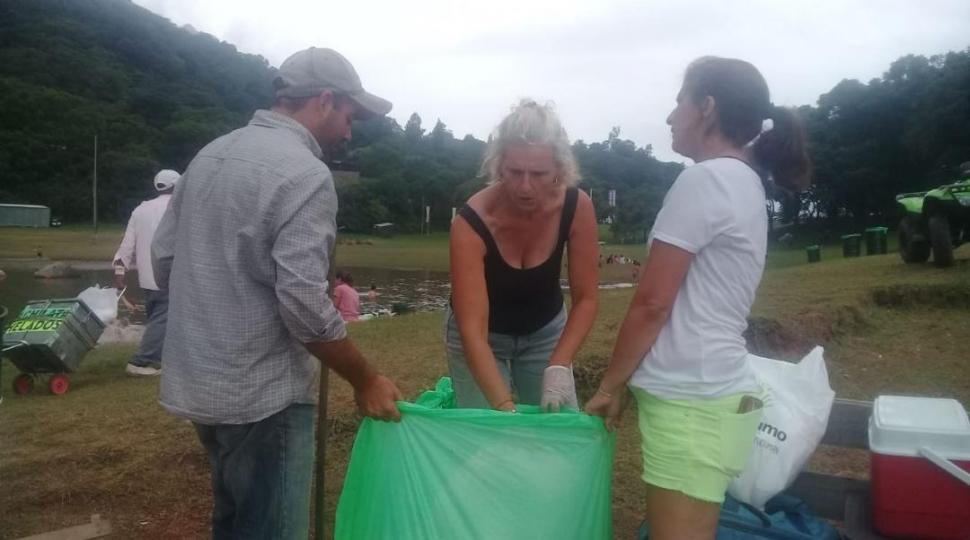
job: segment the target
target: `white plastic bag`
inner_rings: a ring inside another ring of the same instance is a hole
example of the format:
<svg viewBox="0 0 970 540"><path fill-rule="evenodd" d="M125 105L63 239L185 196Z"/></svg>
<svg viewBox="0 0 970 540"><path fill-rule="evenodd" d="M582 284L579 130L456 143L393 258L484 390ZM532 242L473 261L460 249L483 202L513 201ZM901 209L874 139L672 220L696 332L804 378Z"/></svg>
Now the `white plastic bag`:
<svg viewBox="0 0 970 540"><path fill-rule="evenodd" d="M817 447L825 432L834 397L829 381L821 347L817 347L796 364L750 355L748 359L752 368L767 391L763 418L756 435L754 447L742 474L730 483L729 494L762 510L769 499L790 486Z"/></svg>
<svg viewBox="0 0 970 540"><path fill-rule="evenodd" d="M107 325L112 321L117 318L118 310L119 293L117 289L108 287L104 288L98 286L94 286L86 289L76 296L83 301L102 322Z"/></svg>

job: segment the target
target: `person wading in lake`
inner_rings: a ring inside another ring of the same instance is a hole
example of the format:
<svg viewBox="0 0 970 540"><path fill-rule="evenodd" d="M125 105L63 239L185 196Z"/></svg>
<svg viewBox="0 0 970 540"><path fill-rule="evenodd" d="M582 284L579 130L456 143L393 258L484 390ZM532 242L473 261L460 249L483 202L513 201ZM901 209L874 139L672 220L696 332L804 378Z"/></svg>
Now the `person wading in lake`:
<svg viewBox="0 0 970 540"><path fill-rule="evenodd" d="M335 307L345 322L355 322L360 320L361 311L359 294L354 287L354 277L348 272L337 272L336 285L333 290L333 301Z"/></svg>
<svg viewBox="0 0 970 540"><path fill-rule="evenodd" d="M401 396L395 385L369 364L347 336L345 325L328 295L327 275L336 231L337 201L332 174L320 159L322 151L350 139L352 119L387 114L392 104L364 91L356 71L344 57L331 49L309 48L285 59L275 80L276 101L271 110L257 110L248 125L215 140L201 150L188 167L157 232L152 251L159 286L170 289L170 322L167 334L159 403L169 412L192 421L211 463L213 498L212 531L213 538L307 539L320 361L351 383L361 414L384 420L400 419L395 403Z"/></svg>

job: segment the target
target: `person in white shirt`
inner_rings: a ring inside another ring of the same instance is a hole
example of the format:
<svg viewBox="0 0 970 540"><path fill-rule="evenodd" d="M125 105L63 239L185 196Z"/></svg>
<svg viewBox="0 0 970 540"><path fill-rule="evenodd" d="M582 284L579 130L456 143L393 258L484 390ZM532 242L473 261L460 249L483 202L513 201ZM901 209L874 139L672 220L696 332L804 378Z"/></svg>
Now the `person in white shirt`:
<svg viewBox="0 0 970 540"><path fill-rule="evenodd" d="M152 241L159 224L169 204L171 196L180 177L178 171L163 169L157 173L152 183L159 195L142 203L132 212L121 244L113 259L115 271L115 286L120 289L125 288L125 273L136 268L146 307L147 324L139 349L126 366L126 372L131 375L142 376L153 376L161 374L161 362L168 310L168 291L158 287L154 278L151 256Z"/></svg>
<svg viewBox="0 0 970 540"><path fill-rule="evenodd" d="M724 493L731 479L741 471L750 452L761 415L762 390L747 365L745 340L742 335L764 268L767 238L766 184L797 191L806 188L811 174L803 128L792 110L772 106L767 85L757 68L742 60L706 57L694 61L687 69L677 103L666 122L671 126L673 150L696 162L681 173L666 196L651 233L650 248L632 303L620 330L610 364L597 391L586 405L586 412L604 417L608 427L616 427L628 385L637 401L643 460L643 478L647 485L647 521L651 540L714 539Z"/></svg>

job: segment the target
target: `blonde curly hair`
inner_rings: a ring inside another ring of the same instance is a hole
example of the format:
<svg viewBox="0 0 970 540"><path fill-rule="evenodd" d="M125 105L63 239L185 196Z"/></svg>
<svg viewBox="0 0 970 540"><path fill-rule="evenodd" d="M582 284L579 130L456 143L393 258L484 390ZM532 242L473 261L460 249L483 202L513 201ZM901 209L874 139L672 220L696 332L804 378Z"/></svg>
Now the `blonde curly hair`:
<svg viewBox="0 0 970 540"><path fill-rule="evenodd" d="M547 145L553 148L554 158L560 169L559 181L567 187L576 186L580 180L579 169L565 130L551 103L541 105L533 99L526 98L521 100L501 122L493 132L489 140L481 168L480 174L487 179L487 183L491 185L500 181L500 167L506 148L513 144L532 144Z"/></svg>

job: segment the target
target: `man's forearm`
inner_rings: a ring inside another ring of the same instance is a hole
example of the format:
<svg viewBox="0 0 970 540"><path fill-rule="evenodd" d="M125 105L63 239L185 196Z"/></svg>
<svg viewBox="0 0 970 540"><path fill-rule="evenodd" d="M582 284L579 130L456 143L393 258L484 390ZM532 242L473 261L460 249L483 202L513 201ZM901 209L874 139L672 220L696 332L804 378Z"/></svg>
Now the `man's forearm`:
<svg viewBox="0 0 970 540"><path fill-rule="evenodd" d="M362 388L379 373L367 361L349 338L339 340L327 342L313 342L304 344L310 353L348 382L356 389Z"/></svg>

